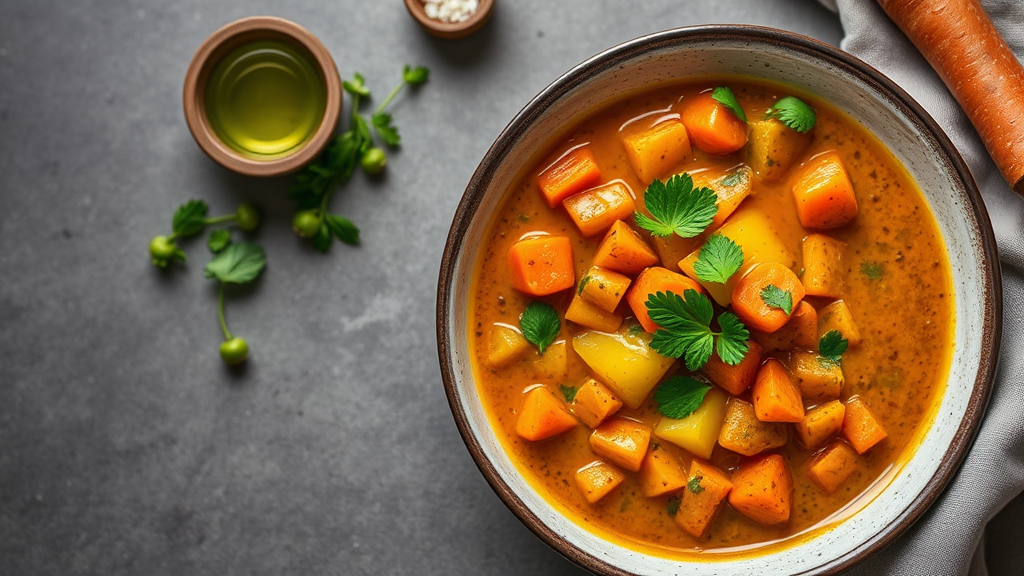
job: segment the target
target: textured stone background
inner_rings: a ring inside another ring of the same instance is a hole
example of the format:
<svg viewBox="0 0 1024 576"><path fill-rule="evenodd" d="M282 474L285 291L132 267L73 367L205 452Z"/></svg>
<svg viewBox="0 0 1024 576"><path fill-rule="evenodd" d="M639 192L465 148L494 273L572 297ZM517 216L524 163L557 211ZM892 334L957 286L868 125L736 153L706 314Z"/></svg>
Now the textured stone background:
<svg viewBox="0 0 1024 576"><path fill-rule="evenodd" d="M492 23L467 41L451 42L429 38L409 17L401 1L74 0L0 0L0 574L574 574L580 571L541 544L501 503L478 473L458 434L442 392L434 338L435 283L443 243L454 209L477 162L508 120L540 89L581 60L613 44L660 29L699 23L752 23L784 28L837 44L842 34L836 17L808 0L624 1L498 0ZM202 39L225 22L260 13L293 19L317 34L332 52L344 77L361 70L378 96L390 89L404 63L429 65L434 76L419 94L404 94L392 109L405 141L380 182L356 176L331 205L362 226L362 247L337 246L326 257L312 251L289 231L291 206L284 196L287 179L254 180L225 171L201 154L183 122L180 91L186 66ZM230 372L219 363L215 286L200 273L207 256L202 239L187 243L189 266L161 272L148 263L147 242L168 229L174 207L192 197L205 198L215 214L230 212L243 198L261 203L268 217L257 238L267 247L268 270L254 288L233 292L226 308L232 330L248 339L254 352L244 371Z"/></svg>

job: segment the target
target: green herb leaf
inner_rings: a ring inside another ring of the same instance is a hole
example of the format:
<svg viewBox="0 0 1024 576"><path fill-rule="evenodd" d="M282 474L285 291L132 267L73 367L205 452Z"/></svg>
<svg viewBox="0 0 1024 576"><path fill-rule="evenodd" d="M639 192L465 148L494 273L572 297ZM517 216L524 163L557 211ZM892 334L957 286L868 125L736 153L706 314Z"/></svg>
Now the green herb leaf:
<svg viewBox="0 0 1024 576"><path fill-rule="evenodd" d="M350 130L338 136L325 150L317 160L298 174L289 188L288 195L296 204L296 210L307 210L319 207L323 196L331 187L349 179L357 166L361 154L360 150L363 140Z"/></svg>
<svg viewBox="0 0 1024 576"><path fill-rule="evenodd" d="M172 225L172 230L175 235L180 236L192 236L201 233L206 225L205 221L208 211L208 206L205 201L192 199L178 208L173 216Z"/></svg>
<svg viewBox="0 0 1024 576"><path fill-rule="evenodd" d="M378 112L372 115L372 123L376 132L385 143L392 147L396 147L400 145L401 139L397 129L393 126L391 114L384 112Z"/></svg>
<svg viewBox="0 0 1024 576"><path fill-rule="evenodd" d="M687 483L687 488L691 493L695 494L699 494L704 491L704 487L700 484L703 479L703 476L698 475L690 478Z"/></svg>
<svg viewBox="0 0 1024 576"><path fill-rule="evenodd" d="M748 329L736 315L730 312L724 312L718 316L718 322L722 331L716 341L716 351L719 357L727 364L735 366L741 362L748 352L750 335Z"/></svg>
<svg viewBox="0 0 1024 576"><path fill-rule="evenodd" d="M694 269L699 279L708 282L724 283L739 270L743 263L744 257L741 247L727 237L717 234L710 237L701 248L698 258L694 265Z"/></svg>
<svg viewBox="0 0 1024 576"><path fill-rule="evenodd" d="M862 274L864 274L868 279L873 281L881 279L885 273L882 264L874 262L868 262L866 261L861 263L860 269Z"/></svg>
<svg viewBox="0 0 1024 576"><path fill-rule="evenodd" d="M674 517L678 512L681 502L681 498L677 496L673 496L668 499L667 504L667 511L670 517Z"/></svg>
<svg viewBox="0 0 1024 576"><path fill-rule="evenodd" d="M325 218L325 223L331 234L340 241L349 245L358 245L360 238L360 230L351 221L344 217L332 214L327 214Z"/></svg>
<svg viewBox="0 0 1024 576"><path fill-rule="evenodd" d="M686 418L699 408L707 392L712 387L691 377L675 376L666 380L660 385L655 393L654 398L659 412L667 418L677 419Z"/></svg>
<svg viewBox="0 0 1024 576"><path fill-rule="evenodd" d="M709 226L717 211L717 194L709 188L703 187L694 189L692 178L686 173L672 177L665 183L655 179L644 193L644 203L652 218L638 211L634 215L637 225L649 231L656 236L667 236L675 233L684 238L696 237Z"/></svg>
<svg viewBox="0 0 1024 576"><path fill-rule="evenodd" d="M578 391L579 390L575 387L563 385L560 385L561 392L567 403L572 403Z"/></svg>
<svg viewBox="0 0 1024 576"><path fill-rule="evenodd" d="M310 239L314 248L322 253L327 253L332 245L333 241L329 226L325 217L325 221L321 225L314 236Z"/></svg>
<svg viewBox="0 0 1024 576"><path fill-rule="evenodd" d="M830 330L819 338L819 354L825 358L837 364L841 364L841 356L847 350L849 342L842 337L842 333L837 330Z"/></svg>
<svg viewBox="0 0 1024 576"><path fill-rule="evenodd" d="M806 132L812 129L816 122L816 116L814 110L808 105L798 98L791 96L787 96L777 101L769 110L767 116L769 118L774 118L778 120L788 127L799 132Z"/></svg>
<svg viewBox="0 0 1024 576"><path fill-rule="evenodd" d="M261 246L251 243L235 243L228 246L218 254L206 265L204 273L207 278L216 279L223 283L244 284L251 282L264 270L266 263L264 250Z"/></svg>
<svg viewBox="0 0 1024 576"><path fill-rule="evenodd" d="M370 90L365 85L365 81L363 76L357 72L354 75L352 81L343 81L343 86L344 90L355 96L366 98L370 97Z"/></svg>
<svg viewBox="0 0 1024 576"><path fill-rule="evenodd" d="M746 181L749 175L749 170L742 167L730 173L719 182L720 185L726 187L734 187Z"/></svg>
<svg viewBox="0 0 1024 576"><path fill-rule="evenodd" d="M355 115L352 119L355 136L358 152L357 157L361 157L373 145L369 127L364 118L360 115Z"/></svg>
<svg viewBox="0 0 1024 576"><path fill-rule="evenodd" d="M208 247L212 253L218 253L225 249L231 242L231 233L229 229L217 229L210 232L207 243Z"/></svg>
<svg viewBox="0 0 1024 576"><path fill-rule="evenodd" d="M793 303L792 293L771 284L761 290L760 297L767 306L779 309L788 315L792 314Z"/></svg>
<svg viewBox="0 0 1024 576"><path fill-rule="evenodd" d="M408 65L403 67L403 81L411 86L415 86L423 84L427 82L429 78L430 70L426 67L420 66L414 68Z"/></svg>
<svg viewBox="0 0 1024 576"><path fill-rule="evenodd" d="M557 313L550 305L535 300L529 304L520 317L520 327L524 336L528 341L537 346L541 354L552 344L560 331L560 321Z"/></svg>
<svg viewBox="0 0 1024 576"><path fill-rule="evenodd" d="M581 280L578 288L577 295L582 295L586 285L591 280L591 276L589 274L585 274Z"/></svg>
<svg viewBox="0 0 1024 576"><path fill-rule="evenodd" d="M671 292L659 292L650 296L646 304L650 317L660 328L655 333L650 346L663 355L675 358L683 357L688 370L697 371L705 365L714 350L718 351L720 358L730 365L738 365L749 349L749 333L741 321L733 314L725 312L720 315L718 321L723 331L715 332L709 327L714 313L710 299L694 290L690 289L681 297Z"/></svg>
<svg viewBox="0 0 1024 576"><path fill-rule="evenodd" d="M742 108L732 91L727 87L721 86L715 88L712 93L711 98L729 108L736 116L744 122L747 122L747 118Z"/></svg>

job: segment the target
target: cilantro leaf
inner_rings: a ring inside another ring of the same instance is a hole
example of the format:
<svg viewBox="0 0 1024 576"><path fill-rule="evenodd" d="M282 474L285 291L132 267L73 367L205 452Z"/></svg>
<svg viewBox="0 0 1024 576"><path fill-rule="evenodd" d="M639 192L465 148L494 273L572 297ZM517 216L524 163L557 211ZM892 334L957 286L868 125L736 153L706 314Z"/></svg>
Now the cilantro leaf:
<svg viewBox="0 0 1024 576"><path fill-rule="evenodd" d="M654 397L659 412L667 418L677 419L686 418L699 408L706 394L712 387L693 378L681 376L675 376L663 382L656 391Z"/></svg>
<svg viewBox="0 0 1024 576"><path fill-rule="evenodd" d="M713 99L727 107L740 119L744 122L747 122L747 118L741 106L730 88L723 86L719 86L714 89L711 95Z"/></svg>
<svg viewBox="0 0 1024 576"><path fill-rule="evenodd" d="M731 276L737 272L744 262L744 255L740 246L727 237L717 234L710 237L701 248L697 260L694 264L694 270L700 280L724 284Z"/></svg>
<svg viewBox="0 0 1024 576"><path fill-rule="evenodd" d="M848 348L848 340L843 338L841 332L837 330L830 330L819 338L819 353L820 355L836 364L840 364L842 355Z"/></svg>
<svg viewBox="0 0 1024 576"><path fill-rule="evenodd" d="M575 387L563 385L560 385L560 390L567 403L571 403L574 399L578 391L579 390Z"/></svg>
<svg viewBox="0 0 1024 576"><path fill-rule="evenodd" d="M343 81L343 89L354 96L364 97L365 98L370 96L370 91L365 85L365 79L360 73L356 72L353 77L353 81Z"/></svg>
<svg viewBox="0 0 1024 576"><path fill-rule="evenodd" d="M384 112L378 112L373 114L371 120L375 130L382 140L388 145L392 147L396 147L400 145L401 138L397 130L392 123L392 118L391 114Z"/></svg>
<svg viewBox="0 0 1024 576"><path fill-rule="evenodd" d="M723 312L718 320L722 332L715 332L709 327L714 313L709 298L689 288L682 297L670 292L651 294L646 304L650 317L660 328L655 333L650 346L663 355L675 358L683 357L688 370L697 371L705 365L714 350L718 351L719 357L728 364L735 365L742 361L749 348L749 332L743 324L733 313Z"/></svg>
<svg viewBox="0 0 1024 576"><path fill-rule="evenodd" d="M739 364L749 351L749 331L739 318L734 313L724 312L718 317L718 322L722 330L721 334L716 340L716 351L719 357L727 364L735 366Z"/></svg>
<svg viewBox="0 0 1024 576"><path fill-rule="evenodd" d="M788 127L799 132L806 132L812 129L816 122L816 115L813 109L801 100L792 96L787 96L777 101L768 111L767 118L774 118L778 120Z"/></svg>
<svg viewBox="0 0 1024 576"><path fill-rule="evenodd" d="M703 476L697 475L690 478L687 483L687 488L691 493L695 494L699 494L704 491L704 487L700 484L703 479Z"/></svg>
<svg viewBox="0 0 1024 576"><path fill-rule="evenodd" d="M649 217L638 211L634 215L637 225L649 231L654 235L663 237L675 233L684 238L696 237L709 226L717 211L717 194L709 188L703 187L694 189L692 179L687 173L671 177L665 184L658 180L654 180L644 193L644 204L653 217Z"/></svg>
<svg viewBox="0 0 1024 576"><path fill-rule="evenodd" d="M406 64L403 69L403 81L411 86L415 86L423 84L427 82L429 78L430 71L427 67L421 66L414 68Z"/></svg>
<svg viewBox="0 0 1024 576"><path fill-rule="evenodd" d="M225 249L231 242L231 233L229 229L217 229L210 232L207 243L208 247L212 253L218 253Z"/></svg>
<svg viewBox="0 0 1024 576"><path fill-rule="evenodd" d="M360 238L360 230L351 221L346 218L332 214L325 215L325 223L330 233L341 242L350 245L358 245Z"/></svg>
<svg viewBox="0 0 1024 576"><path fill-rule="evenodd" d="M290 199L296 203L297 210L307 210L317 208L320 204L323 196L335 184L349 179L358 164L362 141L352 129L337 137L313 164L309 165L296 176L287 193Z"/></svg>
<svg viewBox="0 0 1024 576"><path fill-rule="evenodd" d="M264 250L261 246L250 243L235 243L228 246L218 254L206 265L204 273L207 278L216 279L223 283L244 284L251 282L264 270L266 263Z"/></svg>
<svg viewBox="0 0 1024 576"><path fill-rule="evenodd" d="M520 327L524 336L528 341L537 346L541 354L552 344L560 331L560 322L557 312L549 305L542 302L534 301L529 304L520 317Z"/></svg>
<svg viewBox="0 0 1024 576"><path fill-rule="evenodd" d="M760 291L760 297L765 304L770 307L780 309L788 315L792 314L793 303L792 293L782 289L772 284L770 284Z"/></svg>
<svg viewBox="0 0 1024 576"><path fill-rule="evenodd" d="M673 496L668 499L667 504L667 511L670 517L674 517L678 512L681 502L681 498L677 496Z"/></svg>
<svg viewBox="0 0 1024 576"><path fill-rule="evenodd" d="M861 263L860 270L868 279L873 281L881 279L885 273L882 264L875 262L868 262L866 261Z"/></svg>
<svg viewBox="0 0 1024 576"><path fill-rule="evenodd" d="M172 231L177 236L192 236L202 232L206 224L205 219L208 212L208 206L205 201L192 199L178 208L173 216L172 225Z"/></svg>

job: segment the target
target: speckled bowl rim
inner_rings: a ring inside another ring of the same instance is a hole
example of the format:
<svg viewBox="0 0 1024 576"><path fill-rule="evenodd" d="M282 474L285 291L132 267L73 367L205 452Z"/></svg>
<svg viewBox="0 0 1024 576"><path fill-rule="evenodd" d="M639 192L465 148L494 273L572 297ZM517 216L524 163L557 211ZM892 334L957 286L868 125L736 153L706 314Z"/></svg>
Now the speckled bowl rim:
<svg viewBox="0 0 1024 576"><path fill-rule="evenodd" d="M543 90L513 118L486 153L472 177L456 210L442 257L438 286L436 317L438 351L445 392L458 429L477 466L497 495L542 541L574 563L598 574L626 576L630 574L574 546L541 521L502 479L474 435L461 403L453 363L453 346L449 340L451 311L450 295L455 287L454 270L467 232L502 159L543 111L589 78L631 60L642 53L694 41L722 40L767 43L821 60L853 76L870 89L886 95L915 126L933 139L934 148L942 154L940 159L960 181L960 201L974 214L986 271L981 356L973 389L962 421L938 467L922 491L893 522L853 550L814 569L806 574L839 574L888 545L910 527L936 501L961 466L976 437L991 395L1001 341L1003 295L997 247L985 204L965 161L933 118L901 88L869 64L834 47L805 36L771 28L746 25L709 25L679 28L642 36L609 49L576 66Z"/></svg>

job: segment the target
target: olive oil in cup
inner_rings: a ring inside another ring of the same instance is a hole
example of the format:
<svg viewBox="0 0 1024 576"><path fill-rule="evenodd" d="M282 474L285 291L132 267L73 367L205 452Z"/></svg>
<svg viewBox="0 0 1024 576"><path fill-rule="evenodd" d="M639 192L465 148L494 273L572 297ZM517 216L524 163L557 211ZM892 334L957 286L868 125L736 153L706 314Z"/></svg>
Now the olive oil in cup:
<svg viewBox="0 0 1024 576"><path fill-rule="evenodd" d="M225 144L242 155L257 158L278 157L287 153L309 140L321 122L325 111L326 95L324 84L310 59L288 43L275 40L261 40L244 44L230 53L215 67L206 87L205 98L206 115L217 137Z"/></svg>

